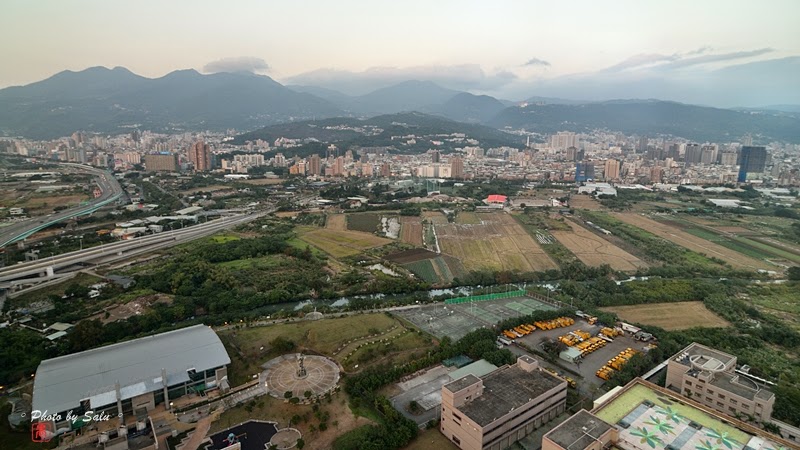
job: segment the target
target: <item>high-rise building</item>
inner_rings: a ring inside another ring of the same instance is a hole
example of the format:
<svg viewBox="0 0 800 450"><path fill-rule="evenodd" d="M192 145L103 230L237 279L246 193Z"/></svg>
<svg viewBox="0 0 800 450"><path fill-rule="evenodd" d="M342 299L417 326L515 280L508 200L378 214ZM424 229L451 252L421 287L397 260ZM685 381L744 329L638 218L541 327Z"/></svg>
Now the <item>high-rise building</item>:
<svg viewBox="0 0 800 450"><path fill-rule="evenodd" d="M618 160L614 159L606 160L604 168L604 176L606 180L614 180L619 179L620 169L621 164Z"/></svg>
<svg viewBox="0 0 800 450"><path fill-rule="evenodd" d="M434 163L439 163L440 161L440 155L439 151L435 150L434 149L431 153L431 161Z"/></svg>
<svg viewBox="0 0 800 450"><path fill-rule="evenodd" d="M144 163L147 171L156 172L164 171L169 172L177 172L177 156L169 153L161 153L159 154L149 154L144 156Z"/></svg>
<svg viewBox="0 0 800 450"><path fill-rule="evenodd" d="M583 182L594 179L594 165L589 162L580 162L576 164L575 181L578 182Z"/></svg>
<svg viewBox="0 0 800 450"><path fill-rule="evenodd" d="M647 136L641 136L639 140L637 148L637 153L643 153L647 152L648 148L648 140Z"/></svg>
<svg viewBox="0 0 800 450"><path fill-rule="evenodd" d="M344 157L340 156L335 159L333 167L333 175L336 176L345 176L344 161Z"/></svg>
<svg viewBox="0 0 800 450"><path fill-rule="evenodd" d="M663 168L659 166L655 166L650 168L650 173L649 177L651 182L655 183L659 183L662 182L663 178Z"/></svg>
<svg viewBox="0 0 800 450"><path fill-rule="evenodd" d="M391 168L389 163L387 162L386 162L382 164L380 173L382 177L390 177L391 175Z"/></svg>
<svg viewBox="0 0 800 450"><path fill-rule="evenodd" d="M285 167L286 165L286 160L285 156L281 153L277 153L274 158L274 163L275 167Z"/></svg>
<svg viewBox="0 0 800 450"><path fill-rule="evenodd" d="M577 155L578 149L575 147L568 147L566 151L566 160L569 161L573 162L577 160Z"/></svg>
<svg viewBox="0 0 800 450"><path fill-rule="evenodd" d="M321 159L318 154L314 154L309 158L308 163L308 171L310 175L318 176L322 173L321 170Z"/></svg>
<svg viewBox="0 0 800 450"><path fill-rule="evenodd" d="M202 141L199 141L190 147L188 154L189 159L192 163L195 171L200 172L208 171L211 167L211 163L210 150L209 146Z"/></svg>
<svg viewBox="0 0 800 450"><path fill-rule="evenodd" d="M464 166L463 159L457 156L456 157L452 157L450 161L451 165L450 172L452 178L459 179L464 179Z"/></svg>
<svg viewBox="0 0 800 450"><path fill-rule="evenodd" d="M702 155L702 151L700 145L696 144L690 144L686 146L684 162L685 161L686 165L699 164L701 161Z"/></svg>
<svg viewBox="0 0 800 450"><path fill-rule="evenodd" d="M740 167L737 182L744 182L753 174L763 173L765 169L767 158L766 148L762 146L743 146L739 158L739 163Z"/></svg>
<svg viewBox="0 0 800 450"><path fill-rule="evenodd" d="M559 132L556 134L551 136L550 143L550 148L556 149L565 150L570 147L578 147L578 139L576 134L572 132L568 132Z"/></svg>

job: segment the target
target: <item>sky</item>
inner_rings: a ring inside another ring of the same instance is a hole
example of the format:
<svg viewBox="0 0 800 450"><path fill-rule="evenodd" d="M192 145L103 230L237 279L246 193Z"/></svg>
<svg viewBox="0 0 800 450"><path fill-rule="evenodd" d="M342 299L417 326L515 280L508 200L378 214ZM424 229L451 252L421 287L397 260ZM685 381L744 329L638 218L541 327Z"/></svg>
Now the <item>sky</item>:
<svg viewBox="0 0 800 450"><path fill-rule="evenodd" d="M79 70L93 66L123 66L146 77L158 77L178 69L194 68L201 72L249 70L264 74L284 83L324 85L353 93L397 79L427 78L455 88L507 97L562 93L591 79L589 95L602 95L613 80L656 80L672 86L682 79L701 84L713 82L702 78L728 66L800 56L800 0L737 1L536 1L406 0L401 2L373 0L306 1L262 0L249 1L159 0L118 1L98 0L43 1L3 0L0 11L4 39L0 40L0 87L21 85L40 80L66 69Z"/></svg>

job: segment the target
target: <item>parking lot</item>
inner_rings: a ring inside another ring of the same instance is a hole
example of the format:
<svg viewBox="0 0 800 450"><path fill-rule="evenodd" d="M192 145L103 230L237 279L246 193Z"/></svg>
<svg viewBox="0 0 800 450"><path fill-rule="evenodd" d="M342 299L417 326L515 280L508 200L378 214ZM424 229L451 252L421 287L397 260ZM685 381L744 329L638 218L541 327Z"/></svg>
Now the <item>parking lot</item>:
<svg viewBox="0 0 800 450"><path fill-rule="evenodd" d="M630 347L641 351L645 344L628 336L616 336L614 341L586 356L577 364L560 359L559 364L580 374L584 379L584 383L591 384L598 386L605 381L595 375L596 371L620 352ZM571 326L547 330L537 330L526 336L517 339L517 341L533 349L542 350L540 344L547 338L557 340L561 336L575 330L583 330L594 336L599 332L602 327L595 325L590 325L585 321L579 319Z"/></svg>

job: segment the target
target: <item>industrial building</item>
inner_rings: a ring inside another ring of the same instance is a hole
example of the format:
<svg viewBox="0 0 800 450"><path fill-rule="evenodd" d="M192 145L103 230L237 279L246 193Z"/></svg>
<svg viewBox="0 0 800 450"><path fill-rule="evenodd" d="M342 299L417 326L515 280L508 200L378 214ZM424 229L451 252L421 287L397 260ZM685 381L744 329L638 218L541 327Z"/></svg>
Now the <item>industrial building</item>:
<svg viewBox="0 0 800 450"><path fill-rule="evenodd" d="M721 415L716 411L672 391L637 378L624 387L597 401L592 411L580 411L545 434L542 440L542 450L599 450L607 448L615 448L621 450L641 450L664 449L678 450L717 449L742 450L761 450L785 448L797 448L796 444L736 419Z"/></svg>
<svg viewBox="0 0 800 450"><path fill-rule="evenodd" d="M760 422L767 422L771 420L775 396L766 386L746 375L736 371L737 357L696 343L692 343L668 361L667 370L666 387L692 399L708 407L729 415L741 414L753 417Z"/></svg>
<svg viewBox="0 0 800 450"><path fill-rule="evenodd" d="M32 403L33 411L47 411L48 415L60 415L54 421L54 430L67 431L81 425L66 420L67 413L74 417L83 415L87 411L117 417L124 423L125 416L146 414L160 404L170 407L171 401L192 392L198 393L217 387L227 388L227 369L230 359L218 336L210 327L203 325L194 326L42 361L35 375Z"/></svg>
<svg viewBox="0 0 800 450"><path fill-rule="evenodd" d="M462 449L481 450L497 450L506 448L565 411L567 385L566 381L540 368L537 360L528 356L521 356L514 365L504 366L481 377L468 374L442 387L442 408L440 430L445 436Z"/></svg>

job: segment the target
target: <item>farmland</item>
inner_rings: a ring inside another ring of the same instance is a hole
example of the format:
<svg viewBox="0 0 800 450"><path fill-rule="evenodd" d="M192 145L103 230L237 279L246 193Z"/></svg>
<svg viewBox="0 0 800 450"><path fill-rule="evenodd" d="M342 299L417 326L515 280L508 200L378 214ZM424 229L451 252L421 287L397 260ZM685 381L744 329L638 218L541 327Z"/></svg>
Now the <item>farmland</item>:
<svg viewBox="0 0 800 450"><path fill-rule="evenodd" d="M583 209L593 211L601 210L605 209L602 204L593 198L589 196L585 195L572 195L569 202L571 207L578 209Z"/></svg>
<svg viewBox="0 0 800 450"><path fill-rule="evenodd" d="M639 259L572 221L566 221L572 231L551 231L552 235L585 264L594 267L609 264L614 270L629 271L635 271L641 268L646 268L647 264Z"/></svg>
<svg viewBox="0 0 800 450"><path fill-rule="evenodd" d="M379 225L381 220L381 216L377 214L347 214L347 229L353 231L357 231L369 233L373 233L377 231Z"/></svg>
<svg viewBox="0 0 800 450"><path fill-rule="evenodd" d="M330 219L338 216L330 216L325 228L321 229L313 228L302 233L299 238L303 241L322 250L336 258L350 256L360 253L367 249L384 245L390 243L391 240L383 238L370 234L360 232L339 230L328 226L331 221Z"/></svg>
<svg viewBox="0 0 800 450"><path fill-rule="evenodd" d="M451 283L455 277L461 277L466 273L461 263L453 258L445 255L441 255L422 249L412 249L387 256L386 259L399 264L420 278L431 283Z"/></svg>
<svg viewBox="0 0 800 450"><path fill-rule="evenodd" d="M429 222L436 224L444 224L448 223L447 218L444 214L438 211L422 211L422 217Z"/></svg>
<svg viewBox="0 0 800 450"><path fill-rule="evenodd" d="M467 271L482 270L515 270L525 272L554 269L558 267L525 230L510 215L503 213L480 214L481 224L436 224L436 230L442 252L461 261Z"/></svg>
<svg viewBox="0 0 800 450"><path fill-rule="evenodd" d="M421 220L419 217L409 216L400 216L401 229L400 240L405 243L420 247L423 246L423 228Z"/></svg>
<svg viewBox="0 0 800 450"><path fill-rule="evenodd" d="M459 212L455 219L457 224L480 224L481 220L478 214L472 212L462 211L464 212Z"/></svg>
<svg viewBox="0 0 800 450"><path fill-rule="evenodd" d="M612 215L630 225L637 227L655 235L666 239L676 244L695 252L722 259L735 268L756 270L757 269L772 270L776 267L764 261L758 260L691 234L674 227L637 214L629 213L618 213Z"/></svg>
<svg viewBox="0 0 800 450"><path fill-rule="evenodd" d="M607 307L599 308L604 311L616 313L621 319L629 322L660 327L669 331L686 329L696 327L708 327L713 328L731 326L728 322L711 312L699 301L691 301L687 302L675 302Z"/></svg>
<svg viewBox="0 0 800 450"><path fill-rule="evenodd" d="M347 227L346 216L343 214L331 214L327 215L325 223L325 228L332 230L345 231Z"/></svg>

